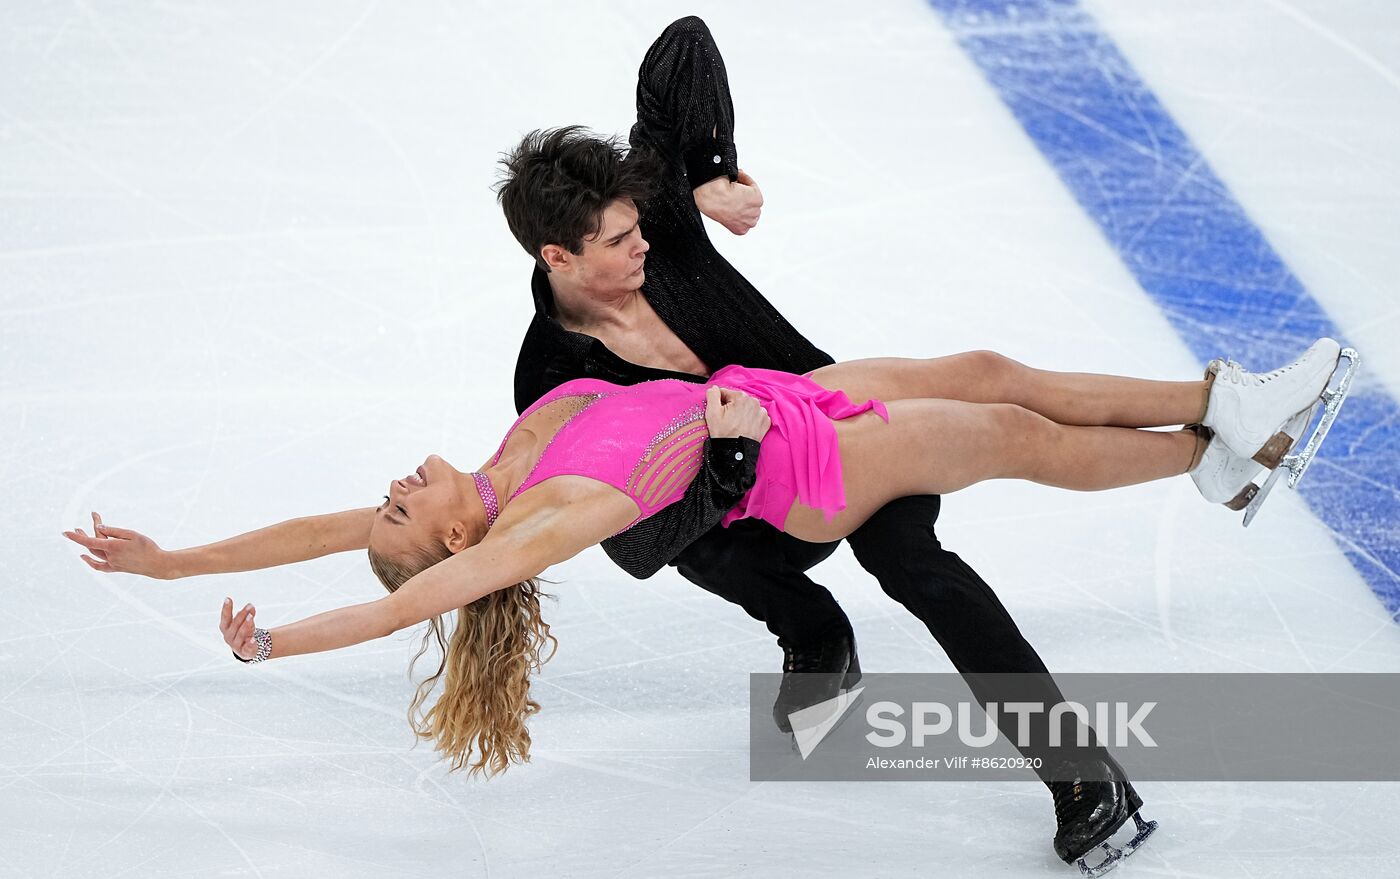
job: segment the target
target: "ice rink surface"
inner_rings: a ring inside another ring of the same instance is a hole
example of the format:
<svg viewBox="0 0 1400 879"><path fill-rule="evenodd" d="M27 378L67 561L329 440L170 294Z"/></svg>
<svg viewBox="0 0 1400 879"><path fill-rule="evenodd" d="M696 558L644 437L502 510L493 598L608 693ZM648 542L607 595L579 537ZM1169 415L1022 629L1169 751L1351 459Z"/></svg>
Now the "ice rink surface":
<svg viewBox="0 0 1400 879"><path fill-rule="evenodd" d="M449 774L407 731L409 636L245 669L223 650L215 622L222 597L256 604L264 626L374 597L380 590L359 553L274 571L169 582L93 573L58 532L103 518L176 549L291 517L377 503L385 485L435 451L465 470L488 456L512 419L511 370L529 315L528 260L510 237L491 193L496 155L529 129L576 122L613 133L631 126L634 76L646 45L675 16L703 14L726 58L736 104L739 157L767 197L760 227L742 239L711 227L719 247L805 334L839 359L992 348L1037 366L1183 379L1202 365L931 5L917 0L875 3L363 4L6 4L0 17L0 474L7 495L0 516L0 875L57 877L326 876L1074 876L1052 853L1053 809L1039 783L761 784L748 781L747 673L778 670L781 654L762 625L667 570L644 584L627 579L595 548L553 571L560 653L538 680L533 763L485 783ZM1330 527L1300 496L1280 491L1248 531L1182 479L1092 496L1014 484L986 484L946 498L938 534L988 579L1053 671L1400 672L1400 635L1387 607L1383 565L1361 573L1352 534ZM1400 10L1385 0L1187 0L1156 4L1084 2L1304 289L1366 357L1365 391L1400 397ZM1118 875L1203 877L1390 876L1400 872L1400 787L1384 784L1143 784L1137 785L1161 831ZM889 600L843 549L815 571L851 614L867 671L950 671L950 664L919 622ZM1398 486L1375 478L1345 509L1374 534L1400 534L1368 512Z"/></svg>

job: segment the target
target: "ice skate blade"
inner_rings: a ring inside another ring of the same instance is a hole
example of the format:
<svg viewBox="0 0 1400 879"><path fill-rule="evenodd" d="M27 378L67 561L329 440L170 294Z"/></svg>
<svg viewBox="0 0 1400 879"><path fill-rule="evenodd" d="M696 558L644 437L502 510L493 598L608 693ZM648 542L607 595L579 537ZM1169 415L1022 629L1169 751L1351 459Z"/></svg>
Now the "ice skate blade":
<svg viewBox="0 0 1400 879"><path fill-rule="evenodd" d="M1101 843L1100 847L1106 852L1105 859L1098 864L1091 867L1083 856L1077 861L1082 875L1086 877L1097 877L1105 875L1115 869L1122 861L1131 856L1140 849L1157 829L1159 824L1155 821L1145 821L1137 812L1132 816L1136 826L1136 832L1133 838L1121 849L1116 848L1107 842Z"/></svg>
<svg viewBox="0 0 1400 879"><path fill-rule="evenodd" d="M1309 438L1301 453L1295 456L1295 462L1289 467L1288 488L1295 488L1307 470L1335 421L1339 411L1349 393L1352 380L1359 365L1359 353L1353 348L1343 348L1339 355L1339 361L1344 358L1349 362L1337 382L1336 387L1325 389L1321 396L1323 407L1323 415L1317 427Z"/></svg>
<svg viewBox="0 0 1400 879"><path fill-rule="evenodd" d="M1105 875L1115 869L1123 859L1123 852L1107 843L1102 843L1100 847L1107 853L1103 861L1093 867L1089 866L1085 858L1081 857L1078 862L1082 876L1089 877L1097 877Z"/></svg>
<svg viewBox="0 0 1400 879"><path fill-rule="evenodd" d="M1134 836L1125 846L1124 857L1130 857L1139 849L1158 828L1158 822L1145 820L1136 812L1133 817L1136 825L1136 832Z"/></svg>
<svg viewBox="0 0 1400 879"><path fill-rule="evenodd" d="M1340 371L1340 377L1334 370L1335 387L1330 386L1322 392L1319 403L1323 410L1322 416L1299 454L1286 454L1264 483L1253 496L1245 508L1243 526L1248 527L1281 476L1287 476L1286 482L1290 489L1296 488L1312 462L1336 419L1338 413L1350 390L1351 382L1359 365L1359 353L1352 347L1341 349L1338 359L1339 367L1344 358L1347 362L1345 369Z"/></svg>
<svg viewBox="0 0 1400 879"><path fill-rule="evenodd" d="M1292 456L1285 458L1283 463L1271 472L1264 484L1256 491L1246 507L1243 519L1243 527L1248 527L1254 519L1262 505L1284 472Z"/></svg>

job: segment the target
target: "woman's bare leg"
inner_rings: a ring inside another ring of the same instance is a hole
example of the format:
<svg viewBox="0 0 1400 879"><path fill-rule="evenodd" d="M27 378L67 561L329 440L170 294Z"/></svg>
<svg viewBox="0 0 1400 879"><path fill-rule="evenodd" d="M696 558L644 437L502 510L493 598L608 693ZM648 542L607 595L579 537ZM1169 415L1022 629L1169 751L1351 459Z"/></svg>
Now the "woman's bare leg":
<svg viewBox="0 0 1400 879"><path fill-rule="evenodd" d="M836 423L848 507L828 523L820 512L796 502L783 530L803 540L826 541L843 538L885 504L898 497L922 494L945 494L988 479L1015 478L1075 490L1099 490L1141 483L1187 472L1194 464L1203 445L1191 431L1160 432L1114 427L1066 426L1017 405L922 399L889 401L889 424L871 412Z"/></svg>
<svg viewBox="0 0 1400 879"><path fill-rule="evenodd" d="M1064 373L1034 369L991 351L976 351L930 359L875 358L838 363L816 370L811 377L824 387L843 389L853 400L935 398L977 403L1013 403L1061 424L1130 427L1153 427L1192 423L1203 418L1208 390L1206 381L1169 382L1084 373Z"/></svg>

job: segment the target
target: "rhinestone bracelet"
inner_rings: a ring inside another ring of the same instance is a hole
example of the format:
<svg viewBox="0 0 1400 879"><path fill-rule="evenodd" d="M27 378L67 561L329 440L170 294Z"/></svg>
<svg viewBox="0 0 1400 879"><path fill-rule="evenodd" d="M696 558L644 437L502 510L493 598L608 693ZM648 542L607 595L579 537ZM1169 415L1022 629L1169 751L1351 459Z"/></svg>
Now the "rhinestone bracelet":
<svg viewBox="0 0 1400 879"><path fill-rule="evenodd" d="M235 658L244 663L255 663L267 660L271 653L271 638L268 630L261 628L254 628L253 639L257 645L257 650L253 658L245 659L238 655L236 651L232 651Z"/></svg>

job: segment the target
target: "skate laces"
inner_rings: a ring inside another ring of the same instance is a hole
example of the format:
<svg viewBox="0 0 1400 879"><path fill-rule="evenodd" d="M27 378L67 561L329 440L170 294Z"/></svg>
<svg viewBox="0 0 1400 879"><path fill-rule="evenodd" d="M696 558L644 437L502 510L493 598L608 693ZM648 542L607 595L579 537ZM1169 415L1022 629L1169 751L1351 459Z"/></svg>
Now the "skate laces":
<svg viewBox="0 0 1400 879"><path fill-rule="evenodd" d="M837 652L845 646L841 638L827 640L817 644L794 647L784 645L784 673L800 673L813 671L822 672L832 671L830 667Z"/></svg>
<svg viewBox="0 0 1400 879"><path fill-rule="evenodd" d="M1216 381L1223 377L1229 384L1240 385L1261 385L1291 370L1298 365L1301 359L1267 373L1257 373L1251 372L1232 359L1211 361L1215 368Z"/></svg>
<svg viewBox="0 0 1400 879"><path fill-rule="evenodd" d="M1265 378L1257 374L1249 372L1239 363L1230 358L1222 362L1216 361L1219 365L1215 372L1217 382L1223 379L1227 383L1235 385L1257 385L1262 384Z"/></svg>
<svg viewBox="0 0 1400 879"><path fill-rule="evenodd" d="M799 673L807 671L816 666L822 665L820 661L825 651L821 648L804 650L796 650L792 648L785 648L784 673Z"/></svg>
<svg viewBox="0 0 1400 879"><path fill-rule="evenodd" d="M1057 821L1062 821L1074 808L1080 801L1083 792L1084 784L1081 778L1076 777L1073 782L1058 782L1053 784L1053 800Z"/></svg>

